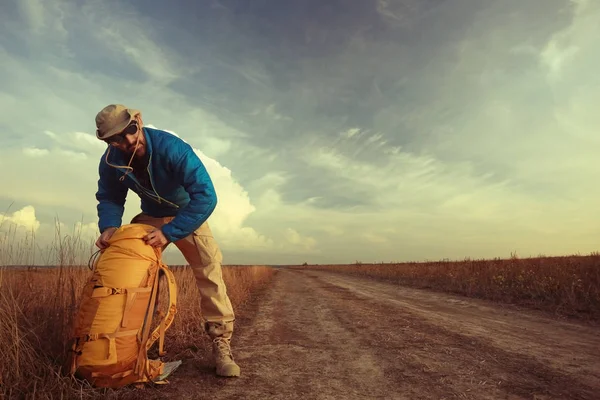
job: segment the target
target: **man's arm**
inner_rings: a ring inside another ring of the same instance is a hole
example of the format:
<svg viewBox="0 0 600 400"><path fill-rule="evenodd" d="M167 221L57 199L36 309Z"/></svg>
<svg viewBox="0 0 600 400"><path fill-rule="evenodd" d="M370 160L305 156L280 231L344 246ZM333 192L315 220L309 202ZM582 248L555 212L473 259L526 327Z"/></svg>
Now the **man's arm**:
<svg viewBox="0 0 600 400"><path fill-rule="evenodd" d="M188 205L179 211L177 215L170 223L163 225L162 232L169 241L173 242L184 238L200 227L208 218L215 209L217 202L217 196L211 179L203 164L199 158L188 143L182 144L183 151L179 158L174 164L174 172L179 178L181 183L190 196L190 201Z"/></svg>
<svg viewBox="0 0 600 400"><path fill-rule="evenodd" d="M99 167L99 171L98 190L95 196L98 201L97 210L99 220L98 225L101 234L106 228L113 227L119 228L122 222L122 218L124 211L124 206L128 190L127 186L118 182L116 171L109 166L101 159Z"/></svg>

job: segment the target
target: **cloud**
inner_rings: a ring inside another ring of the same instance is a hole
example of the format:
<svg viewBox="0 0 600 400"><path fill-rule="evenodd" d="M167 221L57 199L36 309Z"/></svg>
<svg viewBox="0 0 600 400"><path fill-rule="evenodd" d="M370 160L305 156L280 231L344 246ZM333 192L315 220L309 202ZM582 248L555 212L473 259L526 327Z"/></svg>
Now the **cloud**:
<svg viewBox="0 0 600 400"><path fill-rule="evenodd" d="M596 34L599 30L593 18L589 18L595 11L592 7L592 3L586 0L572 0L573 10L573 19L571 24L566 28L555 33L548 42L540 54L540 59L542 63L548 70L548 78L552 81L561 79L565 68L568 68L568 64L573 65L583 48L592 45L588 35Z"/></svg>
<svg viewBox="0 0 600 400"><path fill-rule="evenodd" d="M558 37L550 41L540 56L549 70L548 74L551 79L558 79L561 74L563 66L566 63L576 55L580 49L574 46L562 47L558 42Z"/></svg>
<svg viewBox="0 0 600 400"><path fill-rule="evenodd" d="M35 32L39 32L43 27L45 23L44 18L44 7L40 0L26 0L18 3L20 9L31 30Z"/></svg>
<svg viewBox="0 0 600 400"><path fill-rule="evenodd" d="M26 23L27 27L32 34L40 36L43 35L54 36L58 36L63 39L67 36L67 32L63 24L65 2L60 0L55 0L47 2L43 2L40 0L24 0L18 2L18 10L23 19Z"/></svg>
<svg viewBox="0 0 600 400"><path fill-rule="evenodd" d="M284 241L274 239L261 234L251 227L246 225L247 218L256 210L256 206L252 203L248 193L234 178L230 169L222 165L217 161L209 157L197 148L192 148L204 164L216 189L218 200L217 207L209 219L209 223L214 234L222 245L235 251L263 252L275 250L279 251L296 252L302 250L309 250L315 246L315 239L308 237L303 237L296 231L289 227L283 230ZM187 142L186 138L182 138L176 132L169 130L164 130L178 137ZM150 123L149 127L157 128Z"/></svg>
<svg viewBox="0 0 600 400"><path fill-rule="evenodd" d="M125 5L111 1L72 3L57 0L2 3L0 13L6 17L0 33L0 169L11 172L3 176L0 206L14 203L17 210L34 207L39 240L53 240L56 214L68 231L80 227L94 237L98 161L106 145L95 138L94 114L107 104L118 102L142 110L144 123L178 133L192 146L209 171L218 190L219 206L209 221L230 263L288 260L322 262L493 256L527 252L535 254L594 250L598 229L600 189L591 184L600 172L597 155L599 116L594 107L599 102L597 68L600 58L594 39L600 34L600 11L593 1L540 0L495 2L385 1L347 4L335 12L316 0L290 7L271 0L242 7L231 2L225 8L195 3L182 11L159 2L148 8L137 0ZM140 210L134 195L126 205L125 222ZM264 31L264 15L271 15L269 29Z"/></svg>
<svg viewBox="0 0 600 400"><path fill-rule="evenodd" d="M367 232L362 235L362 236L366 242L375 243L388 243L390 239L382 235L376 234L378 233Z"/></svg>
<svg viewBox="0 0 600 400"><path fill-rule="evenodd" d="M311 237L304 237L295 230L291 228L287 228L284 233L287 241L299 250L304 251L309 251L314 250L317 243L315 239Z"/></svg>
<svg viewBox="0 0 600 400"><path fill-rule="evenodd" d="M249 249L265 250L272 245L273 241L256 232L253 228L244 225L246 218L257 209L251 202L248 194L244 189L232 176L231 170L223 166L215 160L207 157L201 150L193 149L205 166L214 184L218 199L217 207L210 219L215 235L219 237L224 245Z"/></svg>
<svg viewBox="0 0 600 400"><path fill-rule="evenodd" d="M32 157L41 157L49 154L49 150L47 149L41 149L33 147L27 147L23 149L23 153L27 156Z"/></svg>
<svg viewBox="0 0 600 400"><path fill-rule="evenodd" d="M292 121L293 118L283 115L276 111L276 104L268 104L264 109L259 108L248 114L254 116L263 116L266 118L271 119L277 121Z"/></svg>
<svg viewBox="0 0 600 400"><path fill-rule="evenodd" d="M94 213L94 195L96 188L96 174L99 157L94 155L94 151L99 149L81 133L52 134L48 135L50 139L44 148L25 146L20 153L5 149L0 152L0 168L6 171L10 170L12 166L21 166L18 174L8 174L3 181L3 191L15 201L27 203L35 202L35 207L42 206L50 207L55 206L66 207L89 215ZM31 144L40 141L31 139Z"/></svg>
<svg viewBox="0 0 600 400"><path fill-rule="evenodd" d="M96 10L97 3L89 3L85 7L90 9L89 15L93 15L91 23L98 28L92 31L98 42L111 44L108 49L113 56L120 55L130 61L145 74L148 79L164 85L175 79L183 71L171 60L176 60L176 55L169 52L167 48L158 46L152 41L147 32L142 26L143 21L138 14L134 14L123 9L118 19L111 18L108 13L101 13ZM121 3L120 7L125 6Z"/></svg>
<svg viewBox="0 0 600 400"><path fill-rule="evenodd" d="M0 214L0 247L2 251L0 255L0 265L86 265L93 252L98 249L93 245L99 234L96 223L83 223L79 220L71 226L57 219L45 222L41 222L37 217L35 206L27 205L19 210Z"/></svg>
<svg viewBox="0 0 600 400"><path fill-rule="evenodd" d="M35 210L33 206L27 206L23 208L8 215L6 213L0 214L0 226L5 224L10 225L14 225L18 228L24 228L28 231L32 232L36 232L40 227L40 223L37 219L35 214Z"/></svg>

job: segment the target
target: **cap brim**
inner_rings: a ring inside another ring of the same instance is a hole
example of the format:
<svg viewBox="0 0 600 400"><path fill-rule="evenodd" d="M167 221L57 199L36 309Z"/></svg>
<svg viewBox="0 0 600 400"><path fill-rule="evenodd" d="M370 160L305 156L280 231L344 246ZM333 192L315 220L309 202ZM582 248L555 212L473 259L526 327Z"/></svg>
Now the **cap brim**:
<svg viewBox="0 0 600 400"><path fill-rule="evenodd" d="M116 135L124 129L131 121L128 121L122 126L115 128L108 132L104 134L100 134L98 130L96 130L96 135L98 139L104 140Z"/></svg>
<svg viewBox="0 0 600 400"><path fill-rule="evenodd" d="M129 114L129 119L127 120L121 125L112 129L104 134L100 134L98 128L96 131L96 135L98 139L105 140L109 138L118 134L127 127L136 116L141 114L140 110L132 109L127 109L127 113Z"/></svg>

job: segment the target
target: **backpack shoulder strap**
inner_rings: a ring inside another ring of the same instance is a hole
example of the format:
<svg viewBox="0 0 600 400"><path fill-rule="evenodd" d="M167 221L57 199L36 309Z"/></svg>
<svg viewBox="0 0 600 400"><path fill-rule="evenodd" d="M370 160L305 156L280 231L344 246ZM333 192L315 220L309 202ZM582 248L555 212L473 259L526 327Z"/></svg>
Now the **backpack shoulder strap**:
<svg viewBox="0 0 600 400"><path fill-rule="evenodd" d="M176 313L177 293L176 281L172 272L167 265L161 263L159 266L159 272L165 275L167 279L169 295L169 305L166 314L157 327L155 328L146 344L146 350L150 349L157 339L159 340L159 355L162 356L166 354L164 350L164 339L166 330L170 327L174 319Z"/></svg>

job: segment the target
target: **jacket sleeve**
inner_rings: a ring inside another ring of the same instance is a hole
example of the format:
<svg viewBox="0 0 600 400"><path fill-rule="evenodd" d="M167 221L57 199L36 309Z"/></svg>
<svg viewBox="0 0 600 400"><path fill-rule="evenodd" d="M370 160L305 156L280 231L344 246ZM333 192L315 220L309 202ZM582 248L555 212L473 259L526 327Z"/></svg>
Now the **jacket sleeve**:
<svg viewBox="0 0 600 400"><path fill-rule="evenodd" d="M110 167L102 159L99 166L99 172L98 189L96 193L96 198L98 202L97 211L99 220L98 225L101 234L106 228L113 227L120 227L122 222L122 218L124 211L124 206L128 190L127 186L118 181L116 171Z"/></svg>
<svg viewBox="0 0 600 400"><path fill-rule="evenodd" d="M187 143L182 143L182 152L178 152L178 158L173 165L173 171L174 175L186 190L190 197L190 201L187 206L181 209L173 220L162 227L162 232L169 241L173 242L184 238L196 230L205 222L215 209L217 202L216 192L211 179L205 167L193 150Z"/></svg>

